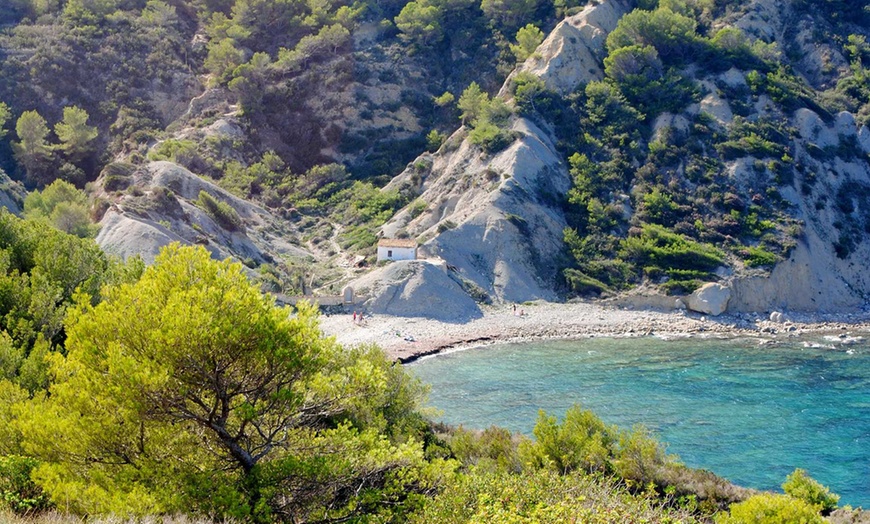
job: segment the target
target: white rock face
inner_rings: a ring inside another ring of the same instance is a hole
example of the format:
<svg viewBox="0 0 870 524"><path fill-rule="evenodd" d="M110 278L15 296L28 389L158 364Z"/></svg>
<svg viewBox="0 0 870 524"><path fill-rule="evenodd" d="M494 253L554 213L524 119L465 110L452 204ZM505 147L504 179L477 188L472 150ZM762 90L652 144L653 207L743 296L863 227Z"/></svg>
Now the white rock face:
<svg viewBox="0 0 870 524"><path fill-rule="evenodd" d="M794 206L796 217L804 222L803 234L787 260L779 262L769 275L738 278L731 281L733 294L728 310L737 312L774 311L836 312L854 310L865 305L870 294L870 274L867 270L867 262L870 258L870 241L860 238L846 258L840 258L833 247L840 237L844 222L861 220L870 203L850 194L842 195L841 190L847 182L860 187L870 187L870 165L859 159L848 160L841 158L818 160L804 154L809 168L817 179L809 196L798 190L800 181L793 187L782 188L781 195ZM835 146L840 143L840 136L856 136L863 150L862 140L870 141L870 133L864 127L859 131L853 115L841 112L830 126L824 123L815 112L805 109L795 111L793 122L800 136L796 146L799 153L812 143L820 147ZM841 212L835 199L852 197L853 213L845 214ZM817 206L820 200L829 200L829 205Z"/></svg>
<svg viewBox="0 0 870 524"><path fill-rule="evenodd" d="M96 238L96 243L106 252L126 259L138 255L148 264L152 263L162 247L174 242L184 242L184 240L161 225L149 220L132 218L124 215L117 208L108 210L100 223L101 228Z"/></svg>
<svg viewBox="0 0 870 524"><path fill-rule="evenodd" d="M482 316L482 312L476 302L462 289L461 285L439 266L422 261L396 261L374 271L351 284L357 294L370 297L364 305L371 313L410 317L426 317L448 322L465 322Z"/></svg>
<svg viewBox="0 0 870 524"><path fill-rule="evenodd" d="M735 88L742 87L746 87L747 85L746 79L744 73L737 69L733 67L727 71L718 76L724 83L730 87Z"/></svg>
<svg viewBox="0 0 870 524"><path fill-rule="evenodd" d="M23 202L27 195L27 192L22 184L13 181L0 168L0 198L0 208L5 208L10 212L14 214L18 214L22 212Z"/></svg>
<svg viewBox="0 0 870 524"><path fill-rule="evenodd" d="M716 87L712 82L706 81L702 83L709 92L700 102L700 110L709 114L721 125L726 125L732 122L733 118L733 113L727 101L718 96Z"/></svg>
<svg viewBox="0 0 870 524"><path fill-rule="evenodd" d="M547 133L528 121L517 118L512 126L522 137L497 155L488 155L465 139L465 129L454 134L437 154L420 156L418 167L411 167L394 179L387 189L412 189L427 206L423 212L413 217L408 210L402 211L383 227L383 236L407 235L421 242L421 251L443 258L465 278L474 282L495 300L519 301L555 298L560 270L569 259L562 237L566 221L558 202L572 184L568 171ZM800 109L789 122L797 131L793 157L805 163L818 182L808 197L799 173L793 185L778 188L783 198L794 205L794 215L805 227L789 260L779 263L767 277L741 270L719 275L727 285L710 284L683 300L688 308L714 316L726 311L835 311L859 308L870 296L870 272L866 271L866 260L870 260L870 242L861 240L847 260L839 260L833 250L844 217L835 213L836 203L829 200L848 182L870 184L867 163L860 159L813 160L821 157L809 144L822 148L840 145L840 136L855 136L864 151L870 154L870 129L857 129L853 115L841 114L829 125L810 109ZM606 37L631 6L627 0L605 0L560 23L530 58L517 69L540 76L548 87L564 95L580 85L603 77L602 62ZM749 0L732 19L753 38L780 42L788 32L792 13L789 0ZM743 72L733 69L707 80L705 98L681 115L659 115L654 125L655 136L667 127L680 128L688 125L688 117L702 110L712 115L723 127L734 121L733 109L716 92L722 84L737 88L747 85ZM725 167L733 183L742 188L758 182L758 158L747 156L729 161ZM780 110L769 96L761 94L748 116L752 119ZM662 300L633 296L613 299L640 302L646 307L679 308L672 296ZM499 95L509 97L510 77ZM864 204L856 200L853 207L862 209ZM862 219L857 211L849 220Z"/></svg>
<svg viewBox="0 0 870 524"><path fill-rule="evenodd" d="M754 168L754 163L756 159L753 157L741 157L726 164L726 172L730 178L734 180L739 185L744 186L752 182L752 181L757 175Z"/></svg>
<svg viewBox="0 0 870 524"><path fill-rule="evenodd" d="M412 216L407 209L399 213L382 228L383 236L390 237L403 233L422 241L421 251L442 258L495 299L518 302L537 299L555 300L560 270L568 259L562 233L567 224L559 203L572 184L566 167L548 134L528 120L516 118L511 128L521 136L511 146L493 156L487 155L465 139L464 130L456 132L436 155L425 155L419 160L432 165L422 173L412 167L396 177L386 189L415 187L428 208L418 216ZM542 78L547 87L563 94L573 91L578 85L603 78L602 62L606 37L633 5L627 0L604 0L561 22L528 60L514 72L527 71ZM511 80L509 76L499 95L507 98Z"/></svg>
<svg viewBox="0 0 870 524"><path fill-rule="evenodd" d="M653 139L660 139L665 129L672 128L680 132L684 132L688 130L689 122L685 116L681 115L676 115L666 112L656 117L655 121L653 123Z"/></svg>
<svg viewBox="0 0 870 524"><path fill-rule="evenodd" d="M734 26L740 29L750 36L768 42L774 41L782 31L784 0L753 0L748 3L745 15L735 22Z"/></svg>
<svg viewBox="0 0 870 524"><path fill-rule="evenodd" d="M197 200L200 192L205 191L211 195L231 205L239 214L243 218L255 219L258 215L267 213L262 207L237 197L216 185L199 177L183 167L169 161L157 161L148 165L146 170L137 173L136 180L139 185L146 186L163 187L169 189L182 198L189 200Z"/></svg>
<svg viewBox="0 0 870 524"><path fill-rule="evenodd" d="M537 50L517 71L528 71L544 80L547 87L561 94L567 94L574 90L578 85L603 78L602 62L605 55L605 41L607 36L616 26L620 18L631 10L631 3L625 0L605 0L598 5L590 4L583 11L564 20L551 32ZM507 90L503 87L501 95Z"/></svg>
<svg viewBox="0 0 870 524"><path fill-rule="evenodd" d="M142 209L135 201L135 197L125 196L105 213L100 223L101 228L95 241L107 252L125 258L140 254L146 263L151 263L162 247L173 242L204 245L216 259L235 257L240 260L250 259L257 263L269 262L271 255L311 256L307 251L280 239L264 230L275 225L280 221L263 208L234 196L215 185L202 179L179 165L169 162L153 162L133 175L136 185L142 188L144 193L152 193L161 188L169 189L173 195L167 208L158 206ZM213 219L190 202L197 200L200 191L204 191L233 208L244 222L244 231L228 231L215 223Z"/></svg>
<svg viewBox="0 0 870 524"><path fill-rule="evenodd" d="M707 283L687 297L686 304L689 310L716 316L722 314L727 308L731 293L730 287L715 283Z"/></svg>
<svg viewBox="0 0 870 524"><path fill-rule="evenodd" d="M862 149L865 154L870 154L870 129L865 125L860 128L858 135L858 141Z"/></svg>
<svg viewBox="0 0 870 524"><path fill-rule="evenodd" d="M731 311L740 312L764 311L774 308L795 311L818 312L832 312L853 310L864 304L863 294L870 290L870 283L865 266L838 259L834 253L830 240L823 239L808 230L807 241L799 243L788 260L780 263L774 268L769 276L736 279L732 282L733 296L731 303ZM856 258L866 260L870 251L864 244Z"/></svg>
<svg viewBox="0 0 870 524"><path fill-rule="evenodd" d="M833 129L839 136L846 137L853 137L857 136L857 124L854 115L846 111L843 111L837 114Z"/></svg>
<svg viewBox="0 0 870 524"><path fill-rule="evenodd" d="M822 121L818 114L811 110L803 108L796 111L794 118L800 136L806 140L814 143L820 147L832 146L839 143L839 138L836 132L828 128L826 124Z"/></svg>
<svg viewBox="0 0 870 524"><path fill-rule="evenodd" d="M430 158L432 166L422 183L422 193L419 198L428 205L427 210L414 218L404 209L382 228L383 237L394 237L401 231L424 242L422 251L441 258L460 270L461 275L487 291L493 298L519 302L541 298L554 300L559 268L565 254L563 231L567 224L558 203L570 186L569 175L554 146L545 133L529 121L517 119L512 128L522 136L513 145L493 156L486 155L467 141L462 141L455 151L442 151ZM387 189L401 188L420 176L413 167L389 183ZM462 136L460 132L449 139L458 141Z"/></svg>

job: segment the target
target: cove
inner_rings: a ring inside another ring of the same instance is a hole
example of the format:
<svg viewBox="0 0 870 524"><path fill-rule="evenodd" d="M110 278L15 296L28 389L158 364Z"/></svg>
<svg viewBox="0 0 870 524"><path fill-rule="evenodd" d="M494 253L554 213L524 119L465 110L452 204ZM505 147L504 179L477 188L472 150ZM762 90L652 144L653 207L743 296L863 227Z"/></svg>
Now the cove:
<svg viewBox="0 0 870 524"><path fill-rule="evenodd" d="M429 405L442 411L438 419L447 423L481 429L495 424L530 436L539 408L560 417L575 402L591 410L608 423L627 428L641 422L688 466L707 469L740 485L778 491L786 476L798 466L842 496L839 504L870 507L870 345L864 339L817 335L811 339L790 339L786 342L764 343L757 339L714 340L704 339L663 340L656 338L609 339L603 338L498 345L436 356L408 365L411 371L430 386Z"/></svg>

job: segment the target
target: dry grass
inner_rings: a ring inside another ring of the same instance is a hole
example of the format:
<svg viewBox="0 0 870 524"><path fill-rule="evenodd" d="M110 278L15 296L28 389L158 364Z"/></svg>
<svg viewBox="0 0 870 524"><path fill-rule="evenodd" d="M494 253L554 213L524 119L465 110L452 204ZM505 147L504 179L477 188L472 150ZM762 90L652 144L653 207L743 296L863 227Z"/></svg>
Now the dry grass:
<svg viewBox="0 0 870 524"><path fill-rule="evenodd" d="M205 518L191 517L183 515L173 516L151 516L134 519L111 516L87 518L66 514L54 511L31 515L20 516L0 509L0 524L132 524L233 524L233 521L215 521Z"/></svg>

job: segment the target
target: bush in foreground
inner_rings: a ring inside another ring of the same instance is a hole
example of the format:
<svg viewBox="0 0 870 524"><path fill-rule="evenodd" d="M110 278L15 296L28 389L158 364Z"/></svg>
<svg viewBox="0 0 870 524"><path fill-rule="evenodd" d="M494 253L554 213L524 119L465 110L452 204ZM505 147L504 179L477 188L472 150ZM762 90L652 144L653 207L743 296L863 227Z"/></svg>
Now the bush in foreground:
<svg viewBox="0 0 870 524"><path fill-rule="evenodd" d="M721 514L716 518L716 524L822 524L826 521L819 515L817 508L802 500L786 495L764 493L750 497L745 501L732 505L729 512Z"/></svg>
<svg viewBox="0 0 870 524"><path fill-rule="evenodd" d="M830 492L829 488L823 485L810 477L804 469L796 469L792 474L788 475L785 482L782 487L786 494L803 501L818 508L824 513L828 513L836 509L840 496Z"/></svg>
<svg viewBox="0 0 870 524"><path fill-rule="evenodd" d="M168 247L138 282L104 290L102 303L94 306L83 296L67 316L67 354L52 357L50 395L23 404L18 422L26 452L42 461L31 476L61 508L79 514L147 515L183 512L217 518L229 517L258 522L342 521L366 514L388 520L416 508L452 469L452 461L423 459L423 421L414 409L424 389L374 347L346 351L320 335L314 310L303 306L294 312L278 307L247 280L239 264L212 261L204 248Z"/></svg>

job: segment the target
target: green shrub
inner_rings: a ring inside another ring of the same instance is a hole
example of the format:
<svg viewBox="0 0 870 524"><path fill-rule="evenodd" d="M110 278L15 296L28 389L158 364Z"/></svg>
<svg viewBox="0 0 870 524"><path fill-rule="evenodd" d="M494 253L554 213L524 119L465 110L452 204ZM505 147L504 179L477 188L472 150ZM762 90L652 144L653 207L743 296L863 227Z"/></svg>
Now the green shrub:
<svg viewBox="0 0 870 524"><path fill-rule="evenodd" d="M93 237L99 228L91 223L88 208L87 194L65 181L57 179L41 191L35 191L27 196L24 202L24 216L33 219L44 219L54 227L66 233L72 234L82 238Z"/></svg>
<svg viewBox="0 0 870 524"><path fill-rule="evenodd" d="M428 205L424 200L420 199L415 199L408 207L408 211L409 215L412 219L417 217L423 213L427 209Z"/></svg>
<svg viewBox="0 0 870 524"><path fill-rule="evenodd" d="M461 426L450 434L447 440L450 450L456 458L465 465L481 465L490 466L494 469L516 473L521 472L522 466L517 450L517 443L509 430L496 426L492 426L482 432L468 431Z"/></svg>
<svg viewBox="0 0 870 524"><path fill-rule="evenodd" d="M746 248L744 257L747 266L752 267L768 266L778 263L779 258L776 254L771 252L760 246L754 247L755 246Z"/></svg>
<svg viewBox="0 0 870 524"><path fill-rule="evenodd" d="M527 236L531 234L529 227L529 225L526 219L518 215L511 213L506 213L504 218L517 227L522 234Z"/></svg>
<svg viewBox="0 0 870 524"><path fill-rule="evenodd" d="M651 192L644 195L642 209L644 218L658 224L669 226L676 222L678 216L679 206L674 202L669 194L662 192L659 187L655 187Z"/></svg>
<svg viewBox="0 0 870 524"><path fill-rule="evenodd" d="M31 479L31 471L38 466L38 462L35 458L13 455L0 456L0 508L7 508L16 513L31 513L49 508L51 504L46 494Z"/></svg>
<svg viewBox="0 0 870 524"><path fill-rule="evenodd" d="M677 280L688 280L692 279L709 280L716 277L707 271L676 269L669 269L664 272L672 279Z"/></svg>
<svg viewBox="0 0 870 524"><path fill-rule="evenodd" d="M670 280L660 285L663 291L668 295L683 295L690 294L703 285L703 282L697 279L681 280L673 279L675 280Z"/></svg>
<svg viewBox="0 0 870 524"><path fill-rule="evenodd" d="M457 228L457 224L452 221L448 220L438 224L437 229L438 233L442 233L451 229Z"/></svg>
<svg viewBox="0 0 870 524"><path fill-rule="evenodd" d="M180 162L184 159L196 155L196 149L197 145L194 141L188 140L167 139L154 147L148 154L148 159L154 161L159 161L164 160L176 162Z"/></svg>
<svg viewBox="0 0 870 524"><path fill-rule="evenodd" d="M691 523L700 522L686 510L662 503L649 494L634 494L617 480L578 473L563 475L547 470L535 470L518 475L486 468L475 467L458 481L450 484L419 512L410 518L410 524L449 523L492 524L561 524L565 523L606 524L636 522L677 523Z"/></svg>
<svg viewBox="0 0 870 524"><path fill-rule="evenodd" d="M529 469L545 469L558 472L564 475L576 471L591 473L615 474L630 486L644 488L649 484L662 484L668 470L678 465L673 457L666 455L664 449L643 426L636 426L630 430L620 430L615 426L608 425L590 411L575 405L568 409L562 422L540 410L534 430L535 441L525 440L519 443L519 455Z"/></svg>
<svg viewBox="0 0 870 524"><path fill-rule="evenodd" d="M568 284L572 291L581 295L592 294L600 294L606 292L610 289L608 285L601 281L592 277L577 269L569 268L564 270L564 275Z"/></svg>
<svg viewBox="0 0 870 524"><path fill-rule="evenodd" d="M538 419L533 430L536 441L523 441L519 447L520 455L525 463L536 469L549 469L564 474L577 470L607 472L612 471L613 452L619 439L618 429L614 426L608 426L590 411L582 409L579 405L574 405L567 411L561 425L555 416L548 416L543 410L539 411Z"/></svg>
<svg viewBox="0 0 870 524"><path fill-rule="evenodd" d="M805 470L797 468L794 472L786 477L786 481L782 485L783 490L789 495L821 509L822 512L828 513L836 508L840 497L830 492L829 488L823 485L809 476Z"/></svg>
<svg viewBox="0 0 870 524"><path fill-rule="evenodd" d="M608 51L612 54L617 49L634 45L643 46L649 46L654 47L664 63L670 65L682 64L693 56L700 46L701 40L696 32L697 22L691 18L675 12L667 8L661 8L651 11L636 10L621 18L616 28L608 37L606 43Z"/></svg>
<svg viewBox="0 0 870 524"><path fill-rule="evenodd" d="M492 123L487 121L481 121L476 123L474 127L469 134L469 139L473 144L478 145L487 153L493 154L508 148L519 135L514 132L504 130Z"/></svg>
<svg viewBox="0 0 870 524"><path fill-rule="evenodd" d="M127 177L132 176L136 169L136 166L127 162L113 162L106 165L101 172L101 175L106 176L122 176Z"/></svg>
<svg viewBox="0 0 870 524"><path fill-rule="evenodd" d="M205 191L201 189L196 205L202 209L221 227L229 231L239 231L243 229L242 221L237 212L231 206L224 202L219 201Z"/></svg>
<svg viewBox="0 0 870 524"><path fill-rule="evenodd" d="M426 136L427 145L426 149L431 152L437 151L446 140L448 135L442 133L435 129L432 129Z"/></svg>
<svg viewBox="0 0 870 524"><path fill-rule="evenodd" d="M103 180L103 186L106 191L121 191L125 189L130 186L132 179L129 177L114 175L106 175Z"/></svg>
<svg viewBox="0 0 870 524"><path fill-rule="evenodd" d="M490 304L492 300L488 293L480 286L471 280L460 276L457 274L452 274L455 280L459 283L462 288L475 302L483 304Z"/></svg>
<svg viewBox="0 0 870 524"><path fill-rule="evenodd" d="M727 140L718 143L715 147L725 160L729 160L743 156L754 156L760 158L770 157L776 159L789 157L790 130L784 122L767 118L751 121L741 117L736 117L730 127Z"/></svg>
<svg viewBox="0 0 870 524"><path fill-rule="evenodd" d="M377 242L377 237L371 229L365 225L360 225L347 228L344 230L339 238L339 243L343 249L347 249L361 251L372 250Z"/></svg>
<svg viewBox="0 0 870 524"><path fill-rule="evenodd" d="M716 524L822 524L826 521L819 515L817 509L804 501L787 495L780 495L768 493L763 493L731 506L729 513L718 514L715 520Z"/></svg>
<svg viewBox="0 0 870 524"><path fill-rule="evenodd" d="M642 266L656 266L666 269L713 270L724 262L724 254L718 249L710 245L700 243L678 234L672 232L661 226L646 223L642 228L640 235L627 238L620 243L620 256L625 259L633 261Z"/></svg>
<svg viewBox="0 0 870 524"><path fill-rule="evenodd" d="M773 157L775 158L780 157L786 152L785 148L771 141L765 139L754 133L751 133L738 139L726 141L716 145L717 151L727 160L734 159L742 156Z"/></svg>

